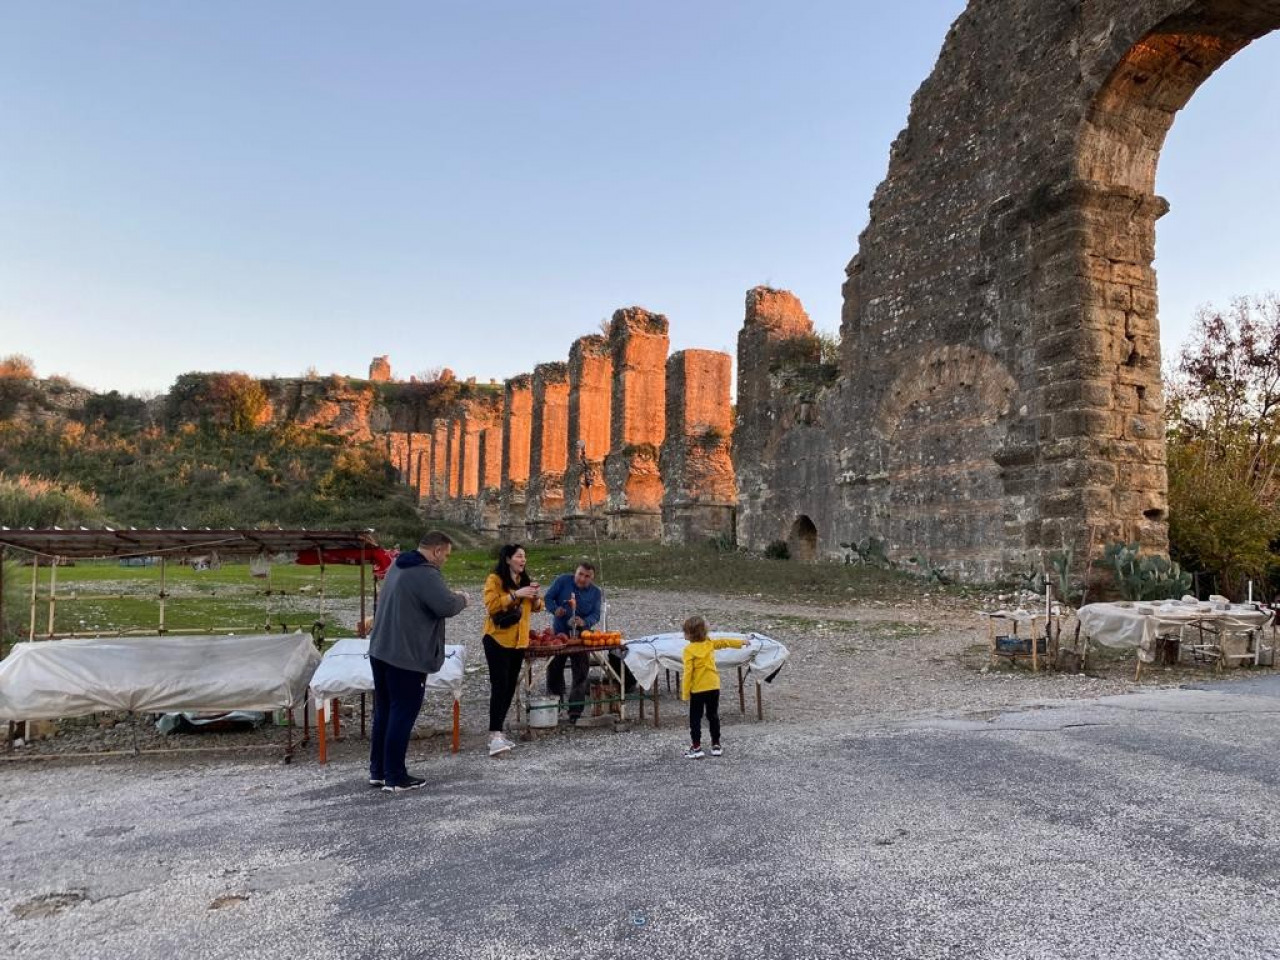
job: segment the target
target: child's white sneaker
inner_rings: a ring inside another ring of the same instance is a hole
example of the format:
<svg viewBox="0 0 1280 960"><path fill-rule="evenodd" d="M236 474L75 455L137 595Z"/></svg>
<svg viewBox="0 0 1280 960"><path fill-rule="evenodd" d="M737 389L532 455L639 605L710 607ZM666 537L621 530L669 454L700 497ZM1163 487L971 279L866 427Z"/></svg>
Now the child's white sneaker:
<svg viewBox="0 0 1280 960"><path fill-rule="evenodd" d="M711 755L714 757L718 757L722 756L723 752L722 747L718 744L713 744L711 748Z"/></svg>
<svg viewBox="0 0 1280 960"><path fill-rule="evenodd" d="M704 758L705 754L703 750L699 747L692 747L686 751L683 756L687 759L699 759Z"/></svg>

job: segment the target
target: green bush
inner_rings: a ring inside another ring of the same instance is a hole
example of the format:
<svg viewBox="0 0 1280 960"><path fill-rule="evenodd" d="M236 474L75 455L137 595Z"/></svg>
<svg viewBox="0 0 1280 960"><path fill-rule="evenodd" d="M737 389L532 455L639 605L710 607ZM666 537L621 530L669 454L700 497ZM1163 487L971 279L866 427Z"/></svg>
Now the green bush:
<svg viewBox="0 0 1280 960"><path fill-rule="evenodd" d="M0 525L13 528L62 526L97 525L102 521L103 513L97 496L77 486L25 475L11 477L0 473Z"/></svg>

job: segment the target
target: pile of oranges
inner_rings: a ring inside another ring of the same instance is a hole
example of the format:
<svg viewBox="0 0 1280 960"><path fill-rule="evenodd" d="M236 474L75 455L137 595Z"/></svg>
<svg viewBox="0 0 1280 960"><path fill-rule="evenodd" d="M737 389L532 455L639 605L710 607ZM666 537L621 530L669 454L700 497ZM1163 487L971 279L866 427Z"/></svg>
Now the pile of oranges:
<svg viewBox="0 0 1280 960"><path fill-rule="evenodd" d="M579 636L581 643L586 646L593 647L609 647L622 645L623 637L621 632L583 630Z"/></svg>

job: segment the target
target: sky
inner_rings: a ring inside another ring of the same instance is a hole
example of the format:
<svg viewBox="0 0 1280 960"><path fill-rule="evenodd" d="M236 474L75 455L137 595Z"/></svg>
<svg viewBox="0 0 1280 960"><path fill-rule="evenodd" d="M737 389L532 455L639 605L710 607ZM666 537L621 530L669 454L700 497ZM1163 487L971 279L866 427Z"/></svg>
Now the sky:
<svg viewBox="0 0 1280 960"><path fill-rule="evenodd" d="M241 370L257 376L365 375L372 357L387 354L398 377L451 367L460 377L504 378L556 359L620 307L639 305L669 316L672 348L735 349L747 289L762 283L794 291L821 330L838 331L843 274L915 90L929 74L963 0L763 2L759 0L415 0L411 2L61 2L6 5L0 12L0 353L29 355L41 376L59 374L96 389L153 394L191 370ZM1186 336L1197 306L1280 289L1280 200L1274 158L1280 154L1280 33L1252 45L1211 78L1177 119L1162 156L1157 189L1173 206L1157 230L1163 340L1166 358Z"/></svg>

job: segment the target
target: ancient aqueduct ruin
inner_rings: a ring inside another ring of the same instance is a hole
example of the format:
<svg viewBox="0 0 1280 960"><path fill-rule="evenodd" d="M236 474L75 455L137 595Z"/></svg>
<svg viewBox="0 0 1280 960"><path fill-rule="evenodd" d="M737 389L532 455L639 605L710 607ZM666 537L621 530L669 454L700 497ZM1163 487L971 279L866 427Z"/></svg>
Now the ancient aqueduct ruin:
<svg viewBox="0 0 1280 960"><path fill-rule="evenodd" d="M1280 27L1280 0L974 0L950 29L933 74L918 91L846 275L838 370L824 371L806 312L790 294L761 288L749 292L739 344L736 422L731 422L728 355L692 349L667 357L667 319L635 308L616 313L608 336L578 339L566 363L547 363L506 383L500 398L463 407L428 434L396 436L393 456L429 507L510 537L582 536L596 515L606 536L674 539L728 536L755 550L782 538L801 556L841 556L844 544L881 538L891 557L922 556L957 575L987 579L1049 551L1126 539L1160 552L1167 546L1166 483L1155 270L1155 223L1169 207L1154 191L1157 161L1172 120L1204 80L1249 42Z"/></svg>

